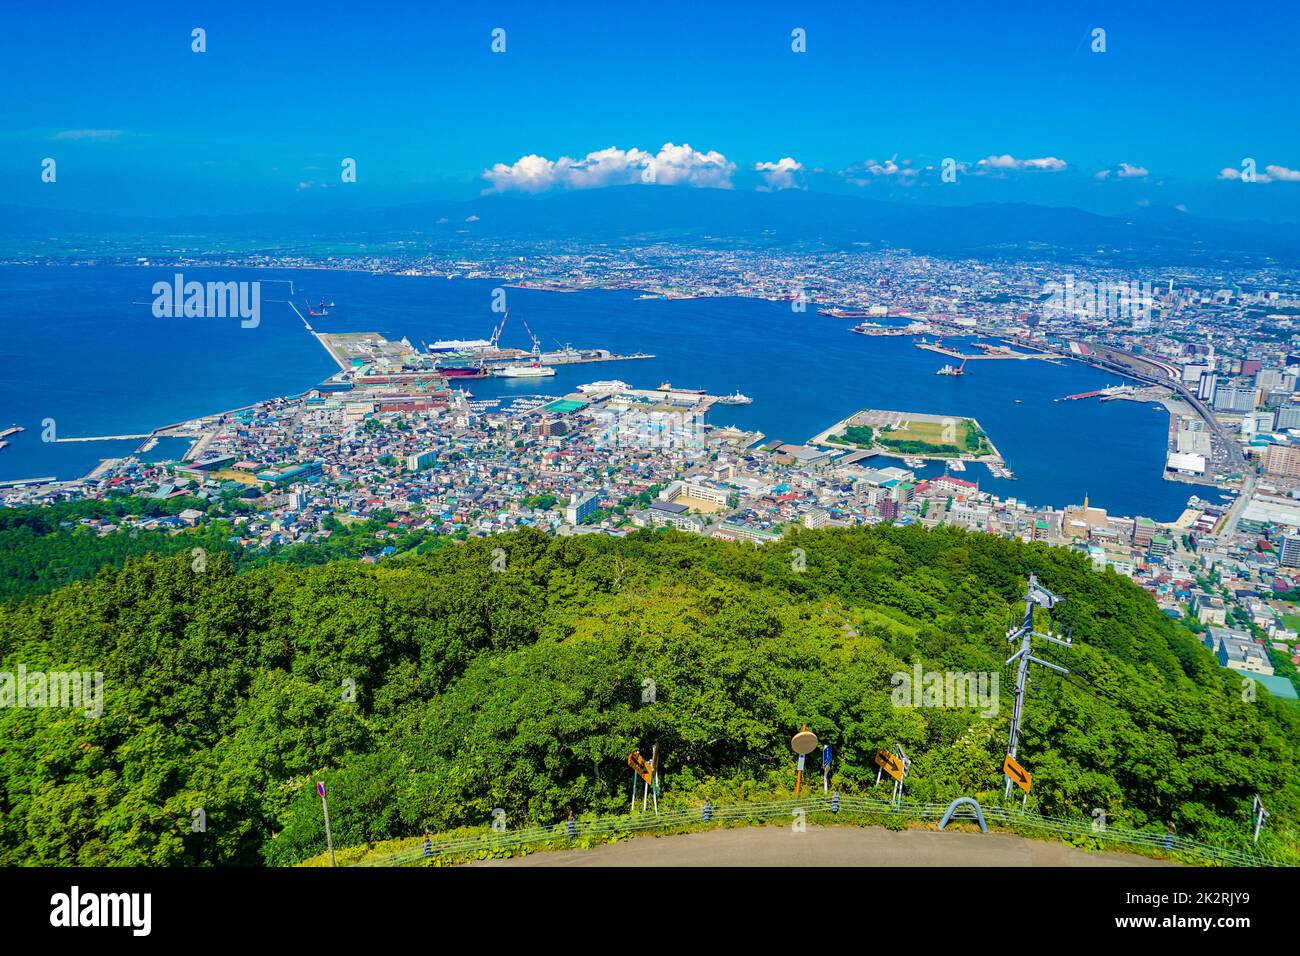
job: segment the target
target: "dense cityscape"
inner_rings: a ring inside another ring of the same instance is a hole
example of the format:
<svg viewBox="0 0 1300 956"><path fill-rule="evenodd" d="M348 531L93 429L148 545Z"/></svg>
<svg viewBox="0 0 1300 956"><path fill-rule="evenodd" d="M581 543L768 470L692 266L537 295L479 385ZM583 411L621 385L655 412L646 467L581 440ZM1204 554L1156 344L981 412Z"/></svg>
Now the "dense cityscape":
<svg viewBox="0 0 1300 956"><path fill-rule="evenodd" d="M947 442L921 428L926 410L860 410L812 440L719 427L706 419L717 402L746 401L665 383L659 390L635 390L615 378L593 381L570 394L476 401L464 387L475 375L515 374L592 356L501 349L492 341L451 342L427 351L374 334L315 335L341 369L317 389L168 427L149 438L185 437L190 450L175 463L109 458L80 481L9 482L1 494L10 506L133 494L156 500L193 496L209 506L135 521L135 527L182 530L222 514L234 519L240 547L256 551L323 540L341 523L388 518L365 561L383 560L403 532L464 538L533 527L551 534L623 534L638 527L669 526L704 535L778 546L784 529L887 523L950 526L1081 550L1096 567L1129 576L1152 594L1162 609L1200 631L1223 665L1248 672L1277 695L1296 696L1288 675L1300 661L1300 499L1300 329L1300 278L1279 268L1241 274L1192 269L1126 274L1081 264L1074 273L1054 264L950 261L897 252L786 254L652 245L623 253L534 250L528 257L472 254L410 260L276 257L201 261L204 265L280 268L318 267L493 281L554 292L623 288L661 297L748 296L788 301L793 312L858 323L850 331L869 336L902 336L953 361L940 374L960 374L967 361L1082 361L1123 375L1127 383L1065 400L1156 402L1170 413L1165 478L1188 483L1188 507L1175 522L1115 514L1083 502L1027 502L982 491L967 463L982 461L996 475L1015 477L996 453L951 443L958 425L986 441L977 423L949 423ZM83 519L101 535L121 530L112 520ZM942 476L917 476L920 464L944 462ZM197 262L181 256L147 265L182 268Z"/></svg>

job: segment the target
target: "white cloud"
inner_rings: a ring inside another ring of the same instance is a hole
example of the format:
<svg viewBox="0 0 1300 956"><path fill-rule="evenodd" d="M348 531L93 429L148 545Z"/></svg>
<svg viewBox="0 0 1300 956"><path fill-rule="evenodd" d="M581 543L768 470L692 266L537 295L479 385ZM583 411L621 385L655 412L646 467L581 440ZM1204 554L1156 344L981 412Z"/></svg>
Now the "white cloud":
<svg viewBox="0 0 1300 956"><path fill-rule="evenodd" d="M1101 170L1094 174L1094 178L1104 181L1113 176L1117 179L1141 179L1149 176L1149 170L1144 167L1138 166L1122 161L1118 166Z"/></svg>
<svg viewBox="0 0 1300 956"><path fill-rule="evenodd" d="M73 129L60 131L51 138L56 141L73 140L96 141L110 141L118 139L125 135L125 131L118 129Z"/></svg>
<svg viewBox="0 0 1300 956"><path fill-rule="evenodd" d="M1238 181L1243 179L1243 174L1242 170L1234 167L1225 167L1220 172L1217 178L1221 180ZM1254 182L1258 183L1266 183L1271 182L1273 177L1267 172L1255 172ZM1269 166L1266 170L1276 170L1287 173L1292 172L1283 167Z"/></svg>
<svg viewBox="0 0 1300 956"><path fill-rule="evenodd" d="M1001 155L991 155L976 162L976 171L986 170L1009 171L1031 170L1036 171L1060 171L1065 169L1067 165L1064 161L1054 157L1048 157L1025 159L1017 159L1008 154Z"/></svg>
<svg viewBox="0 0 1300 956"><path fill-rule="evenodd" d="M805 167L791 157L784 157L776 162L760 162L755 164L755 170L759 172L766 184L759 189L772 190L778 190L794 188L801 188L798 175Z"/></svg>
<svg viewBox="0 0 1300 956"><path fill-rule="evenodd" d="M845 169L840 171L840 175L853 185L866 185L872 178L887 177L898 177L898 181L905 184L913 177L917 176L920 171L910 165L911 160L903 160L900 164L895 156L883 161L872 159L851 165Z"/></svg>
<svg viewBox="0 0 1300 956"><path fill-rule="evenodd" d="M1269 177L1274 180L1290 182L1300 182L1300 171L1277 165L1269 165L1264 168Z"/></svg>
<svg viewBox="0 0 1300 956"><path fill-rule="evenodd" d="M730 188L735 165L718 151L699 152L688 144L676 145L669 141L655 153L633 148L626 151L615 147L594 151L579 159L563 156L555 161L532 153L522 157L512 164L496 163L482 174L489 183L488 192L522 191L539 192L558 187L580 189L639 183Z"/></svg>

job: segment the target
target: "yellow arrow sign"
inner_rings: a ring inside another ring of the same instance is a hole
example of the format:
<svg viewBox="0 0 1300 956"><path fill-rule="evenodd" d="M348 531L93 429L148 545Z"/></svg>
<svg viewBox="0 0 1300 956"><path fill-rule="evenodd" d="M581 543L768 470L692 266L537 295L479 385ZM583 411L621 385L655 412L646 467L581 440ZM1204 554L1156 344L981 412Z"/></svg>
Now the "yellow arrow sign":
<svg viewBox="0 0 1300 956"><path fill-rule="evenodd" d="M1019 787L1027 793L1031 790L1032 782L1032 775L1021 766L1009 753L1004 760L1003 773L1008 777Z"/></svg>
<svg viewBox="0 0 1300 956"><path fill-rule="evenodd" d="M648 783L652 783L653 770L647 760L637 751L633 751L628 757L627 762L634 770L641 777Z"/></svg>
<svg viewBox="0 0 1300 956"><path fill-rule="evenodd" d="M881 749L876 752L875 762L887 772L891 776L897 780L903 780L904 767L903 763L896 755L885 749Z"/></svg>

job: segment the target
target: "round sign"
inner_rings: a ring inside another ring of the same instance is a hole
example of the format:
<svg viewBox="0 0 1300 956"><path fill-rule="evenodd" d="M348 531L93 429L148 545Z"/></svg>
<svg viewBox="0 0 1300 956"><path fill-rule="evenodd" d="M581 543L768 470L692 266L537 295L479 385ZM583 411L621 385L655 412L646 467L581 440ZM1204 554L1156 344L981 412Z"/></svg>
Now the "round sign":
<svg viewBox="0 0 1300 956"><path fill-rule="evenodd" d="M796 754L803 755L811 753L818 745L818 740L815 734L811 731L803 730L793 736L791 740L792 749Z"/></svg>

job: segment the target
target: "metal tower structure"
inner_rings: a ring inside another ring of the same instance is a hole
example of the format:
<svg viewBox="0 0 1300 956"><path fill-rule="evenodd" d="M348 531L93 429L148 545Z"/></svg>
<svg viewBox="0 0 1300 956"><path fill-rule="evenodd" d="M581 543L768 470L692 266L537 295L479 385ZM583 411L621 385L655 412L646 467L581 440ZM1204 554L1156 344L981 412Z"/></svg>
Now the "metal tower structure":
<svg viewBox="0 0 1300 956"><path fill-rule="evenodd" d="M1022 623L1009 629L1007 633L1008 644L1020 640L1020 649L1005 662L1007 666L1019 661L1014 696L1014 704L1007 752L1014 759L1017 755L1017 749L1030 663L1038 664L1064 675L1069 673L1068 669L1033 655L1033 639L1037 637L1067 648L1072 647L1072 637L1068 634L1063 638L1050 621L1047 633L1034 631L1034 608L1041 607L1051 613L1054 607L1064 599L1039 585L1035 574L1031 573L1025 598L1025 611ZM1005 775L1005 797L1009 797L1013 783L1012 779Z"/></svg>

